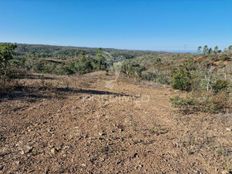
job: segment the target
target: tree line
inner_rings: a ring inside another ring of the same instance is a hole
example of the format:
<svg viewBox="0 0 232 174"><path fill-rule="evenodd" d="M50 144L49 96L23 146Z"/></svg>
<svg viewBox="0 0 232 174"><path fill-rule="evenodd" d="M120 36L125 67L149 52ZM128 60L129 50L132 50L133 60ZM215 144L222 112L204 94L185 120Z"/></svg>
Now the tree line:
<svg viewBox="0 0 232 174"><path fill-rule="evenodd" d="M225 52L230 52L231 54L232 50L232 45L231 45L227 48L223 49L225 50L223 51L221 49L220 50L218 46L216 46L213 48L212 48L207 45L203 45L205 46L199 46L198 49L197 48L199 54L209 55L214 54L218 54L224 52L227 53Z"/></svg>

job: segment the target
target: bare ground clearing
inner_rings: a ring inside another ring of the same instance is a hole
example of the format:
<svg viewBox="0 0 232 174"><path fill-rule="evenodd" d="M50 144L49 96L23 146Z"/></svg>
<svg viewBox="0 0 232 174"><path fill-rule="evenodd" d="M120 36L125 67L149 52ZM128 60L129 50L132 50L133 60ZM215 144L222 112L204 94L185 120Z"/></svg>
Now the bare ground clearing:
<svg viewBox="0 0 232 174"><path fill-rule="evenodd" d="M42 80L35 78L22 80L28 88L23 87L8 95L1 95L0 110L0 173L128 173L137 174L146 173L191 173L210 173L222 173L232 168L232 115L228 114L220 115L201 114L185 115L178 114L170 105L169 98L179 93L169 88L153 84L133 83L124 79L120 79L116 82L114 76L107 76L101 72L80 76L47 78Z"/></svg>

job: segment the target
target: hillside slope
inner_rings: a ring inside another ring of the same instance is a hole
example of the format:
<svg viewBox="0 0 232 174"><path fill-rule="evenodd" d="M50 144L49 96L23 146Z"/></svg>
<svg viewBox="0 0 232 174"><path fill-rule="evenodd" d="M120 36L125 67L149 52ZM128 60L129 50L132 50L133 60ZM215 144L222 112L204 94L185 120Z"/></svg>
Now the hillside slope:
<svg viewBox="0 0 232 174"><path fill-rule="evenodd" d="M82 76L59 77L53 76L42 80L37 78L21 80L31 87L26 90L17 89L15 93L7 97L1 96L2 100L0 106L0 132L1 146L0 155L0 173L118 173L211 173L220 173L231 168L232 161L231 120L230 115L210 115L206 114L188 115L178 115L170 105L169 98L179 93L169 88L149 83L134 83L124 79L118 79L114 76L106 76L102 71ZM38 92L33 88L39 84L44 84Z"/></svg>

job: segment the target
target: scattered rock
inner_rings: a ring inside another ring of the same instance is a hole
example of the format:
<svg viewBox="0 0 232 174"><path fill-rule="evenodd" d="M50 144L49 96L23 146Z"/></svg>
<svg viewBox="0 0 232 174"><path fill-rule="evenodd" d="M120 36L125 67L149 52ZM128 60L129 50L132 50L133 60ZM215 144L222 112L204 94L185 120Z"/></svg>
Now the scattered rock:
<svg viewBox="0 0 232 174"><path fill-rule="evenodd" d="M221 172L223 173L221 174L232 174L232 170L227 170L229 171L225 170Z"/></svg>
<svg viewBox="0 0 232 174"><path fill-rule="evenodd" d="M104 132L99 132L99 136L105 136L107 134Z"/></svg>
<svg viewBox="0 0 232 174"><path fill-rule="evenodd" d="M138 165L134 168L139 169L143 167L143 165L141 164Z"/></svg>
<svg viewBox="0 0 232 174"><path fill-rule="evenodd" d="M57 151L55 148L52 148L51 150L51 154L55 155Z"/></svg>
<svg viewBox="0 0 232 174"><path fill-rule="evenodd" d="M6 155L10 154L10 150L4 147L5 148L0 149L0 157L2 157Z"/></svg>
<svg viewBox="0 0 232 174"><path fill-rule="evenodd" d="M20 154L21 152L22 155L27 154L31 152L32 152L33 149L34 148L28 145L26 145L26 147L25 145L23 149L22 147Z"/></svg>
<svg viewBox="0 0 232 174"><path fill-rule="evenodd" d="M86 164L82 163L81 165L82 167L86 167Z"/></svg>
<svg viewBox="0 0 232 174"><path fill-rule="evenodd" d="M26 145L25 147L25 151L24 149L25 153L30 153L32 150L34 148L28 145Z"/></svg>
<svg viewBox="0 0 232 174"><path fill-rule="evenodd" d="M1 165L0 163L0 171L4 169L4 165Z"/></svg>
<svg viewBox="0 0 232 174"><path fill-rule="evenodd" d="M49 173L49 169L50 168L46 167L44 173L44 174L48 174Z"/></svg>
<svg viewBox="0 0 232 174"><path fill-rule="evenodd" d="M134 158L138 157L138 153L136 153L131 157Z"/></svg>
<svg viewBox="0 0 232 174"><path fill-rule="evenodd" d="M15 164L18 165L20 164L20 161L15 161Z"/></svg>

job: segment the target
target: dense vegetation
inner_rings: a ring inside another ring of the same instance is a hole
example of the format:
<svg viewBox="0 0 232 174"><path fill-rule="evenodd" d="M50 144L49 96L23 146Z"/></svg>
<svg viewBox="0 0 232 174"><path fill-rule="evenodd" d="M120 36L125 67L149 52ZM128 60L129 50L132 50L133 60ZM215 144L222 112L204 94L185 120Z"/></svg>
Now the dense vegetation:
<svg viewBox="0 0 232 174"><path fill-rule="evenodd" d="M63 75L68 74L68 75L77 73L81 74L90 72L98 70L108 70L111 65L116 62L122 61L135 58L147 54L160 54L156 52L140 51L121 50L111 49L91 48L69 47L55 46L41 45L37 45L17 44L17 48L15 50L15 58L17 59L18 65L21 65L21 68L28 70L26 71L41 73L50 73L54 74Z"/></svg>
<svg viewBox="0 0 232 174"><path fill-rule="evenodd" d="M0 44L0 55L1 65L0 63L1 90L6 89L10 79L22 77L30 73L43 73L63 75L83 74L95 71L103 70L107 72L113 72L116 68L125 76L139 80L143 80L152 81L157 83L171 85L174 89L186 91L187 97L181 97L177 96L171 99L172 105L179 108L185 112L196 112L196 111L217 113L218 112L226 112L230 110L232 105L231 96L232 91L231 87L232 81L232 45L223 51L216 47L213 49L206 46L198 48L199 54L179 54L160 52L131 51L125 50L105 49L85 48L50 46L41 45L9 44Z"/></svg>
<svg viewBox="0 0 232 174"><path fill-rule="evenodd" d="M122 72L129 77L133 76L142 80L147 80L170 85L175 89L185 91L187 92L186 97L177 96L170 99L173 105L185 113L199 112L209 112L213 113L224 112L231 112L232 100L231 93L232 95L232 48L231 46L223 51L219 50L217 46L213 49L207 47L209 46L204 46L204 51L199 52L199 54L175 54L145 55L137 58L124 61Z"/></svg>
<svg viewBox="0 0 232 174"><path fill-rule="evenodd" d="M10 78L12 69L14 69L11 66L11 61L13 58L13 52L16 47L16 45L12 44L0 44L0 89L2 90L6 88L7 82Z"/></svg>

